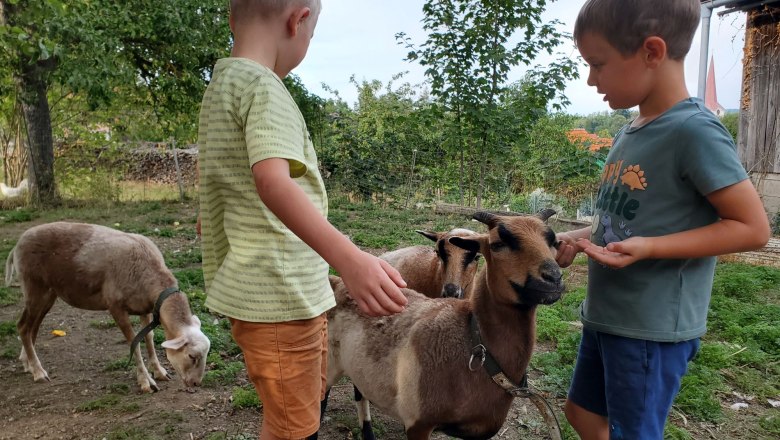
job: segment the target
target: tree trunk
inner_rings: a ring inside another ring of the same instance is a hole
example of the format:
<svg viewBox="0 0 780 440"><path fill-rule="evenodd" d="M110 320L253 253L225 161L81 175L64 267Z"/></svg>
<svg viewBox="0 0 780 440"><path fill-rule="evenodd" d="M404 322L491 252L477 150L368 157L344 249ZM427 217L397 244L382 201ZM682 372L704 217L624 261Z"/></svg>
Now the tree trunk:
<svg viewBox="0 0 780 440"><path fill-rule="evenodd" d="M20 100L28 131L29 165L29 178L31 202L35 205L45 207L57 205L59 201L54 180L54 163L52 130L50 110L47 95L47 88L46 77L56 66L56 62L52 58L21 67L21 75L16 78L20 91Z"/></svg>

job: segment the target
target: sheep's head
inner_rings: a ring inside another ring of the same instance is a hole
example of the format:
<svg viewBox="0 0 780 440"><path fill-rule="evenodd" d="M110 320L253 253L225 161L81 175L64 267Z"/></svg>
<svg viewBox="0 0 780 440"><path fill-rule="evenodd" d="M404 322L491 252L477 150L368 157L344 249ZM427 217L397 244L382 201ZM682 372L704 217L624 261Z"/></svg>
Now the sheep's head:
<svg viewBox="0 0 780 440"><path fill-rule="evenodd" d="M457 228L443 233L418 230L416 232L435 242L435 248L443 274L441 297L462 298L471 286L477 270L479 257L478 252L453 245L448 241L452 237L458 237L475 238L478 234L467 229Z"/></svg>
<svg viewBox="0 0 780 440"><path fill-rule="evenodd" d="M492 295L496 301L518 305L531 306L539 304L551 304L559 299L564 289L561 270L555 260L557 243L554 231L544 223L555 211L545 210L534 216L501 216L485 212L477 212L473 218L487 225L489 229L488 233L475 238L453 237L448 240L454 245L475 252L481 252L485 257L487 268L487 283Z"/></svg>
<svg viewBox="0 0 780 440"><path fill-rule="evenodd" d="M207 358L210 347L210 341L201 330L201 323L199 319L196 315L191 315L190 325L182 328L182 333L174 339L164 341L161 345L165 348L167 357L173 367L184 383L186 387L198 386L201 384L205 371Z"/></svg>

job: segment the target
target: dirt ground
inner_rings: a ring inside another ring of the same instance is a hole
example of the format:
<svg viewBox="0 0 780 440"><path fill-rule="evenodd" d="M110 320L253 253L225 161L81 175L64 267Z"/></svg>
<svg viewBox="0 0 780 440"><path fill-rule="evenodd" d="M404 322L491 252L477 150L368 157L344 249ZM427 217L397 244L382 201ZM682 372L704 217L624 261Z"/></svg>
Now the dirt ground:
<svg viewBox="0 0 780 440"><path fill-rule="evenodd" d="M0 440L35 439L88 439L153 438L170 439L239 438L254 438L261 415L258 410L233 409L231 405L231 391L234 385L203 388L190 392L177 380L157 383L162 390L152 394L140 394L132 370L107 371L107 367L127 358L129 348L117 328L100 328L89 323L111 321L107 313L78 310L58 301L43 322L36 347L39 356L52 381L45 383L34 383L31 374L25 373L17 359L0 358L0 378L2 385L0 396ZM358 421L351 400L351 384L334 386L320 439L350 439ZM517 400L500 438L548 438L534 407L525 400ZM383 434L380 438L399 439L404 437L402 425L375 413L375 425ZM15 321L21 310L20 304L0 308L0 321ZM84 410L84 405L115 395L120 400L103 409ZM158 355L168 371L173 371L161 351ZM246 378L242 373L234 386L247 385ZM67 334L62 337L52 336L52 330L63 330ZM433 438L447 438L440 434Z"/></svg>

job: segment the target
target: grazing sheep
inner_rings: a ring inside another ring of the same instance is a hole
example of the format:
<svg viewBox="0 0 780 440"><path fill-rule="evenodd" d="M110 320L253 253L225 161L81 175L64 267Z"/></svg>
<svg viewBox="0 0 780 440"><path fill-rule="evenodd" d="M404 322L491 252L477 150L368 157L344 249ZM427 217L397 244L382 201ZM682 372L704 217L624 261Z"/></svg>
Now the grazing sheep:
<svg viewBox="0 0 780 440"><path fill-rule="evenodd" d="M435 249L428 246L412 246L385 253L379 256L398 270L407 284L407 288L414 290L432 298L445 297L462 298L465 292L470 288L477 270L479 256L476 252L460 248L448 242L449 238L454 236L467 237L477 236L475 232L465 229L457 228L442 233L417 230L416 232L435 242Z"/></svg>
<svg viewBox="0 0 780 440"><path fill-rule="evenodd" d="M457 438L486 439L496 434L504 423L515 393L520 388L535 344L535 314L537 305L553 303L559 299L564 288L561 271L555 260L555 233L543 222L555 211L547 210L537 216L500 216L483 212L475 213L474 218L488 225L489 231L474 238L452 237L449 243L484 255L486 264L477 275L469 300L431 299L409 289L403 289L409 301L404 312L382 318L369 318L361 314L338 277L331 278L338 305L329 312L329 351L327 382L330 387L342 376L348 376L365 397L359 401L359 415L365 437L373 438L369 425L368 401L373 402L382 412L403 422L408 440L427 440L435 429ZM488 373L492 361L504 374Z"/></svg>
<svg viewBox="0 0 780 440"><path fill-rule="evenodd" d="M201 331L199 318L191 313L186 295L178 291L176 278L165 265L162 254L152 241L142 235L126 233L102 226L78 223L56 222L33 227L24 232L11 252L6 263L6 284L10 284L15 269L24 295L25 305L17 326L23 347L19 358L25 371L31 371L36 382L50 380L35 351L34 346L41 322L58 297L73 307L89 310L108 310L130 343L134 337L129 315L140 315L144 326L152 322L152 311L158 317L167 338L161 345L166 349L167 357L186 386L198 386L203 378L210 341ZM144 336L154 379L145 367L138 345L133 349L138 383L145 393L160 390L154 380L169 380L170 376L160 364L153 346L152 332ZM164 299L156 306L160 295Z"/></svg>

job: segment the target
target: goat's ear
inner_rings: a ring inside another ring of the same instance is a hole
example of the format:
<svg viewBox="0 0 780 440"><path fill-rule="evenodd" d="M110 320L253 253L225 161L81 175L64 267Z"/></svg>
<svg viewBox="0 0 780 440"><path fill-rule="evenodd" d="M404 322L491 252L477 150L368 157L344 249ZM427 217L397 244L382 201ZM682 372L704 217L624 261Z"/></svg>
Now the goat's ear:
<svg viewBox="0 0 780 440"><path fill-rule="evenodd" d="M192 317L192 322L196 324L199 329L201 326L201 322L197 315L193 314Z"/></svg>
<svg viewBox="0 0 780 440"><path fill-rule="evenodd" d="M438 241L439 237L437 233L433 232L426 231L420 230L416 230L414 231L421 235L435 242Z"/></svg>
<svg viewBox="0 0 780 440"><path fill-rule="evenodd" d="M546 222L550 217L556 214L556 211L550 208L545 208L537 212L536 216L541 219L541 220Z"/></svg>
<svg viewBox="0 0 780 440"><path fill-rule="evenodd" d="M487 212L483 211L479 211L474 213L472 217L475 220L487 225L491 229L495 227L498 223L500 219L497 215Z"/></svg>
<svg viewBox="0 0 780 440"><path fill-rule="evenodd" d="M481 247L481 242L477 239L472 239L461 237L454 236L448 239L449 243L453 244L453 245L466 250L474 252L479 252Z"/></svg>
<svg viewBox="0 0 780 440"><path fill-rule="evenodd" d="M182 348L188 343L188 339L184 336L180 336L174 339L165 341L160 345L164 348L177 350Z"/></svg>

